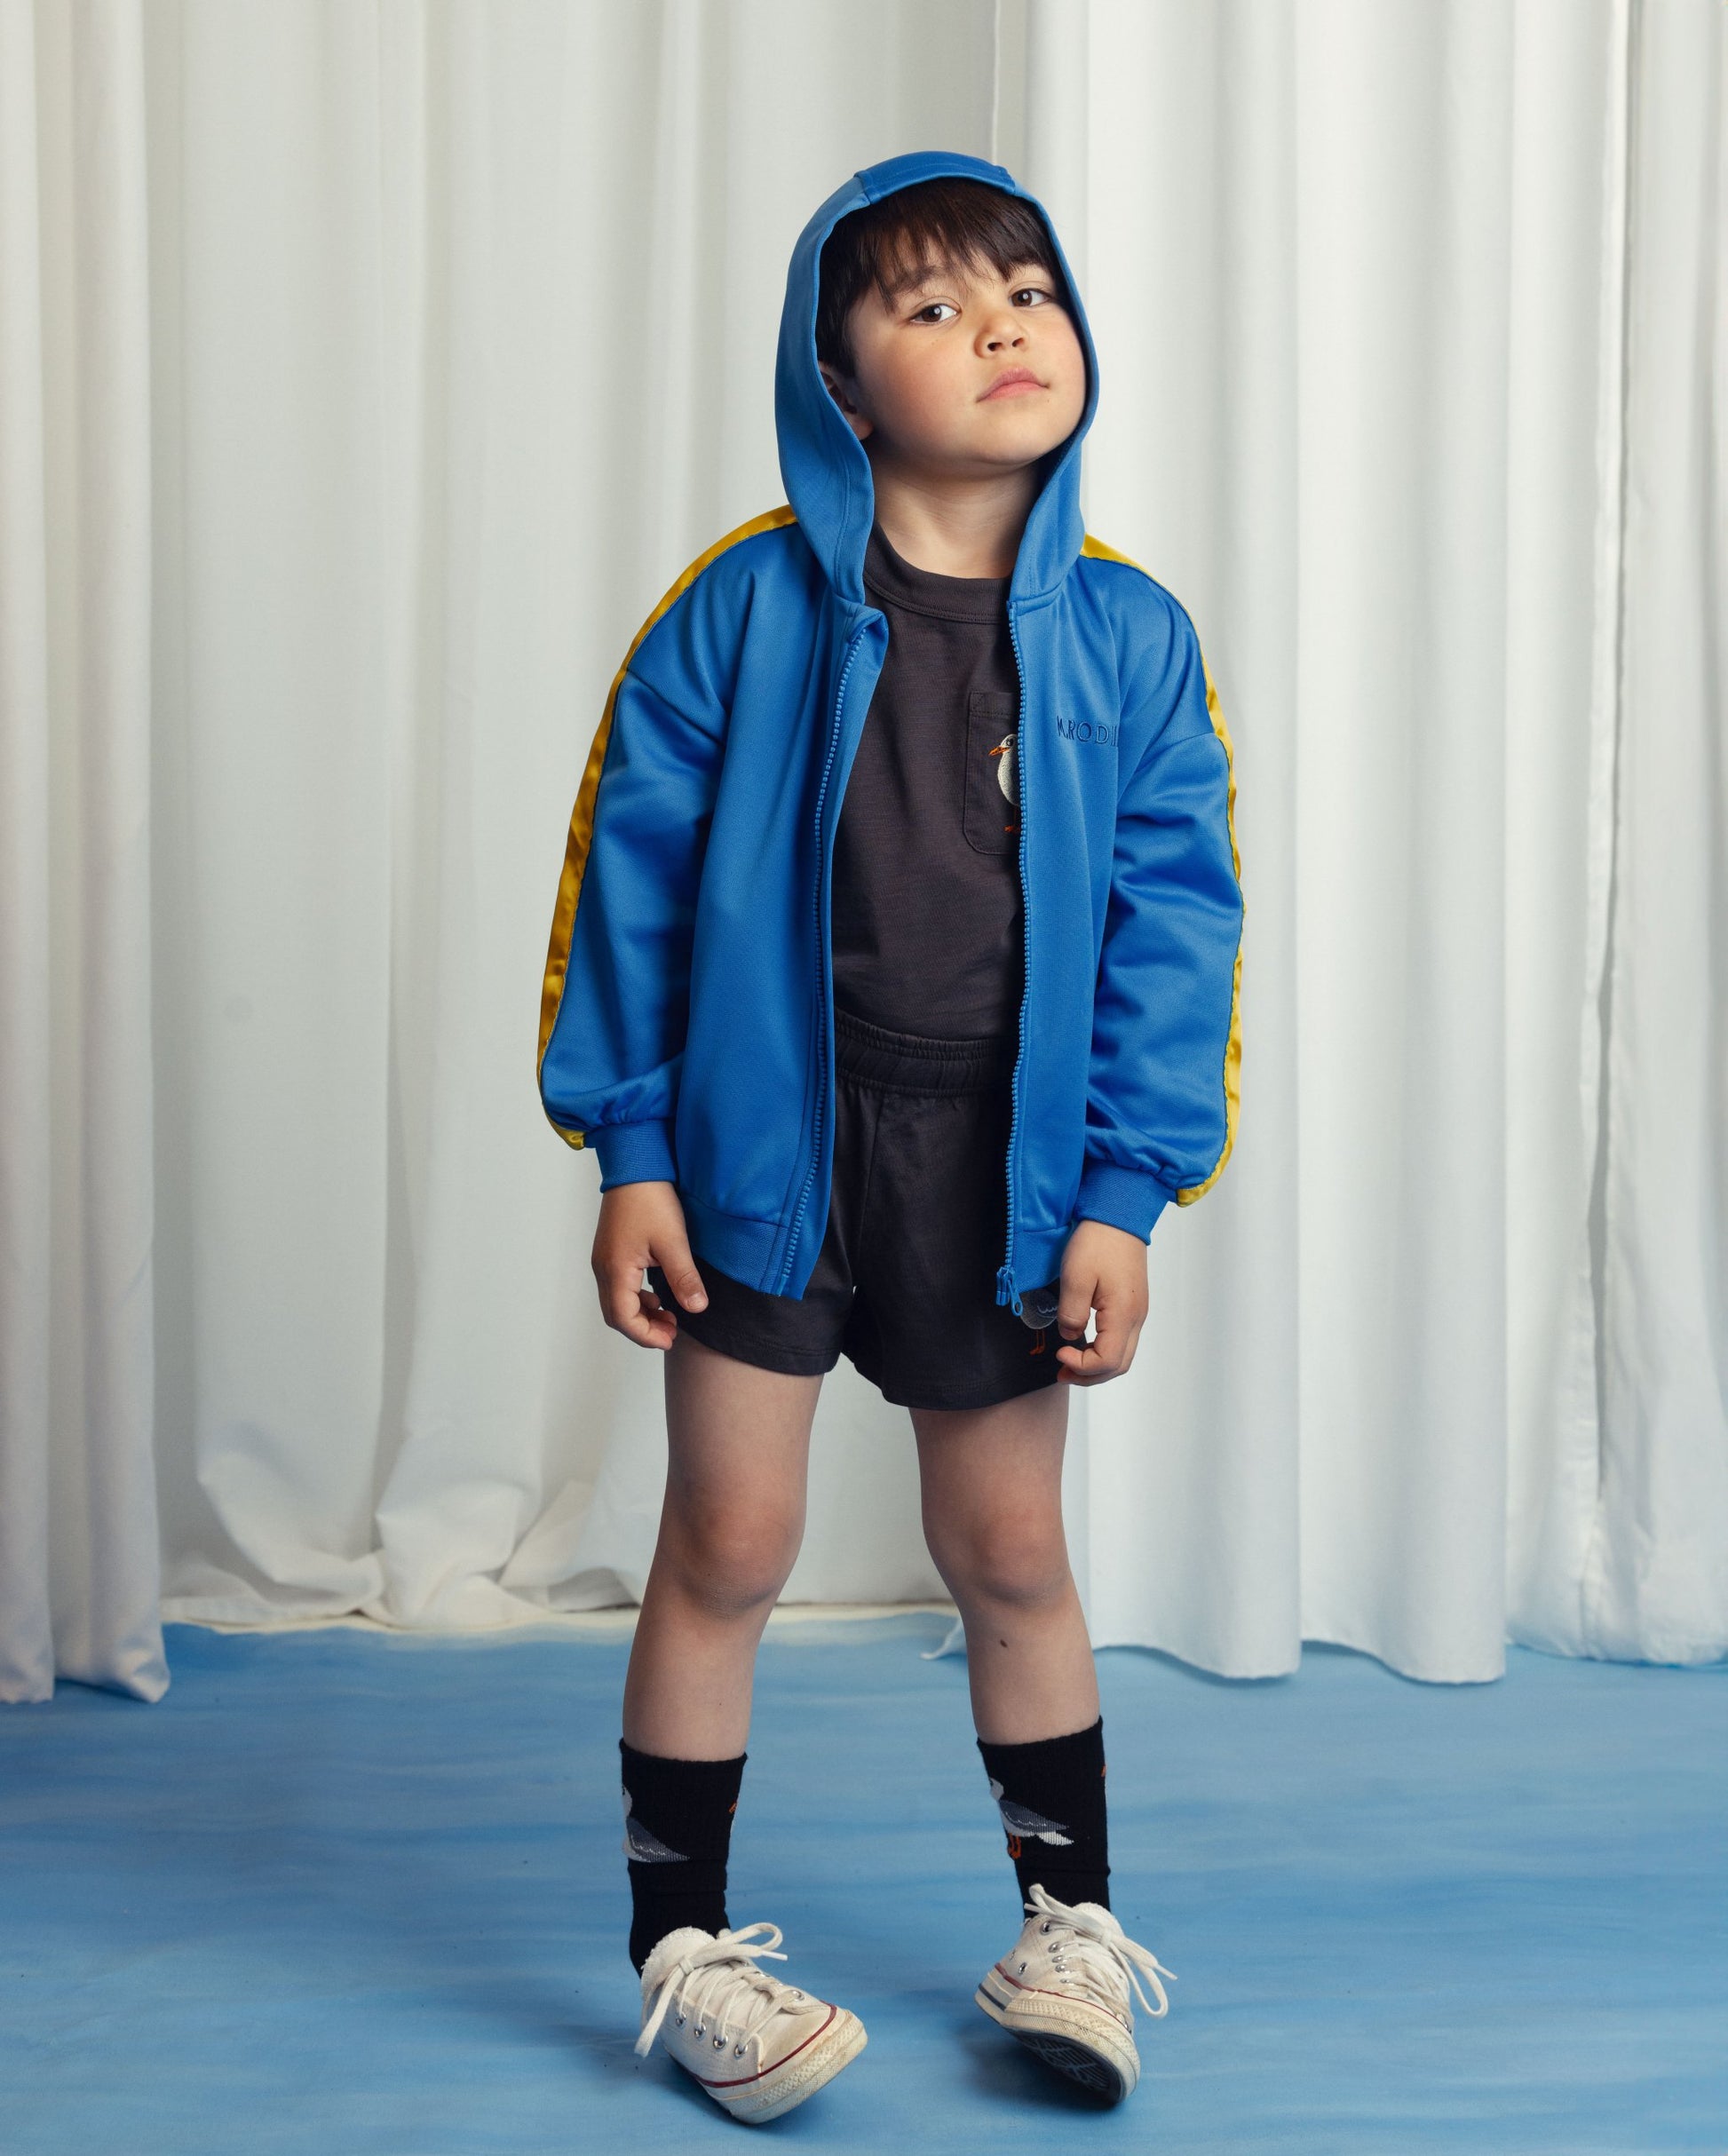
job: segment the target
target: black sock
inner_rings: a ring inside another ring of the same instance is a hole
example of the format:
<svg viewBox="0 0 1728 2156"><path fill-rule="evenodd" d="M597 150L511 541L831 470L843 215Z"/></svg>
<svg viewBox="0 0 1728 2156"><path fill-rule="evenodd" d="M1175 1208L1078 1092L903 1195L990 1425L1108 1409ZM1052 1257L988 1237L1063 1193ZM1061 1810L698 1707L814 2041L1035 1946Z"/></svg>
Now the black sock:
<svg viewBox="0 0 1728 2156"><path fill-rule="evenodd" d="M632 1912L629 1952L638 1975L655 1943L671 1930L691 1924L715 1933L727 1928L725 1885L730 1833L747 1755L723 1761L684 1761L640 1753L621 1739L622 1771Z"/></svg>
<svg viewBox="0 0 1728 2156"><path fill-rule="evenodd" d="M1089 1728L1072 1734L1020 1744L1000 1745L977 1740L999 1808L1024 1902L1036 1881L1052 1896L1070 1905L1087 1900L1109 1908L1105 1763L1101 1717Z"/></svg>

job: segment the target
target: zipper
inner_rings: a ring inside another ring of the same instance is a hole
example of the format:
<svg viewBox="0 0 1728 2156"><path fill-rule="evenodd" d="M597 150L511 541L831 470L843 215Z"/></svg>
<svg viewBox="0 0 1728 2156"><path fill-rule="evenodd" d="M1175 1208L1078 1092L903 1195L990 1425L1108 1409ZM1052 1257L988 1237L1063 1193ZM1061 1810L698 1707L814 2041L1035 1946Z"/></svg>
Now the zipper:
<svg viewBox="0 0 1728 2156"><path fill-rule="evenodd" d="M1015 752L1019 837L1018 855L1022 899L1024 975L1017 1050L1012 1074L1011 1124L1006 1153L1007 1226L1004 1260L996 1275L995 1301L998 1305L1011 1304L1016 1316L1021 1315L1022 1302L1014 1277L1013 1258L1015 1227L1015 1161L1020 1108L1021 1066L1024 1058L1030 995L1030 917L1026 861L1026 760L1025 753L1026 680L1014 607L1011 602L1008 610L1009 629L1019 683L1019 703Z"/></svg>
<svg viewBox="0 0 1728 2156"><path fill-rule="evenodd" d="M830 774L838 744L845 688L865 633L861 628L854 633L847 647L836 690L830 736L820 783L814 819L817 868L814 897L815 938L819 956L819 983L823 1008L817 1031L820 1076L818 1089L815 1132L809 1167L794 1217L778 1284L782 1291L789 1283L802 1221L815 1178L828 1096L827 1042L828 954L821 924L821 900L824 869L822 838L822 816Z"/></svg>

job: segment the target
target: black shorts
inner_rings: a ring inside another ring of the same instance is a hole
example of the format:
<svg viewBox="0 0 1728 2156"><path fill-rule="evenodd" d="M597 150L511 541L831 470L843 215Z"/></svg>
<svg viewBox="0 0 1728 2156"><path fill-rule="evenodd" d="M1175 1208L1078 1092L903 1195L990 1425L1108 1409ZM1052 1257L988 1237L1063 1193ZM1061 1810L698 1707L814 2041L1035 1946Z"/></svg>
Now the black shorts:
<svg viewBox="0 0 1728 2156"><path fill-rule="evenodd" d="M1058 1328L1035 1332L994 1296L1006 1233L1005 1161L1011 1116L1011 1043L997 1039L943 1039L896 1033L836 1009L836 1130L830 1205L822 1247L802 1300L769 1294L734 1280L696 1256L709 1302L698 1312L677 1304L658 1265L647 1268L654 1290L698 1342L757 1367L800 1375L833 1369L841 1352L895 1405L940 1409L984 1407L1056 1382Z"/></svg>

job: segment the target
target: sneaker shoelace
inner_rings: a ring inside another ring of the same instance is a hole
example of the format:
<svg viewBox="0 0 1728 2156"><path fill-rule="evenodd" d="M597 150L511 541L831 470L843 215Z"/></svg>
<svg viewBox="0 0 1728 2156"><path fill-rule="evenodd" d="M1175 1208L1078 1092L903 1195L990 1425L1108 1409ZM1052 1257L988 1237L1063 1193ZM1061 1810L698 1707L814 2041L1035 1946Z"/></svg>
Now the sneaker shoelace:
<svg viewBox="0 0 1728 2156"><path fill-rule="evenodd" d="M1119 2010L1125 2004L1130 1986L1151 2018L1161 2017L1168 2012L1168 1999L1161 1978L1177 1981L1176 1973L1161 1966L1151 1951L1126 1937L1117 1921L1106 1911L1101 1920L1082 1909L1062 1903L1034 1881L1024 1906L1032 1914L1043 1916L1047 1926L1058 1925L1073 1934L1072 1939L1058 1937L1051 1954L1056 1972L1091 1992L1099 2001ZM1140 1978L1143 1972L1157 1998L1155 2008Z"/></svg>
<svg viewBox="0 0 1728 2156"><path fill-rule="evenodd" d="M698 2036L706 2034L705 2017L733 2017L733 2026L746 2040L777 2011L784 1986L757 1966L757 1958L787 1959L777 1949L783 1935L774 1924L759 1922L736 1930L722 1930L711 1941L694 1946L670 1966L660 1983L653 2009L634 2047L638 2055L646 2056L676 1997L680 1999L679 2022L694 2012Z"/></svg>

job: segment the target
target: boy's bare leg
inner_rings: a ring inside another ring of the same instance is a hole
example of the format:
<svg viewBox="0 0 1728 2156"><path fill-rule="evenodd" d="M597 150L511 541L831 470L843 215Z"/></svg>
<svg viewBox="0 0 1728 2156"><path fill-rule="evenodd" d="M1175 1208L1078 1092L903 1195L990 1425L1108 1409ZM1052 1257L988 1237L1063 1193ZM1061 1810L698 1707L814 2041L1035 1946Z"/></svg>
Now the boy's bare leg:
<svg viewBox="0 0 1728 2156"><path fill-rule="evenodd" d="M682 1332L665 1352L664 1380L669 1444L668 1479L657 1544L634 1637L624 1692L623 1736L632 1749L676 1759L734 1759L746 1749L755 1657L764 1626L797 1558L805 1526L809 1437L822 1380L765 1370L720 1353Z"/></svg>
<svg viewBox="0 0 1728 2156"><path fill-rule="evenodd" d="M1021 1744L1082 1730L1097 1720L1100 1709L1091 1647L1068 1559L1061 1511L1061 1478L1069 1387L1060 1383L982 1410L911 1410L919 1453L924 1532L933 1561L957 1604L966 1631L970 1686L976 1731L989 1744Z"/></svg>

